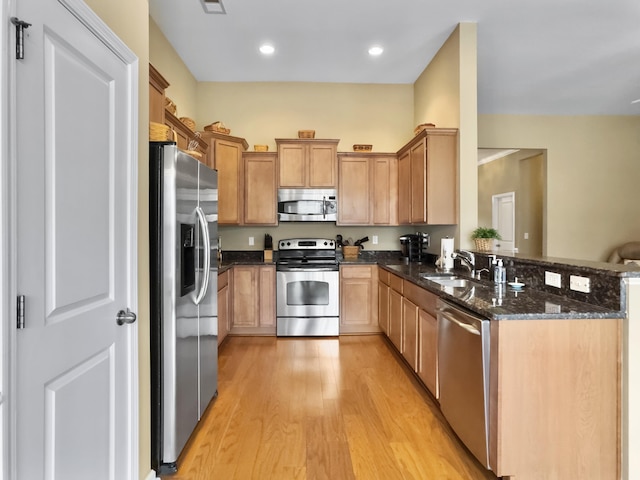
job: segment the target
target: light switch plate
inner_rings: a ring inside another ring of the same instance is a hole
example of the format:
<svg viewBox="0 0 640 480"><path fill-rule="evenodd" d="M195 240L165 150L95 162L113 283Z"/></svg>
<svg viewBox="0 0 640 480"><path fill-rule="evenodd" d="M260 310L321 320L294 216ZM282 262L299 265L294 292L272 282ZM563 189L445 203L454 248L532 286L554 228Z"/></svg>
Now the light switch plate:
<svg viewBox="0 0 640 480"><path fill-rule="evenodd" d="M561 288L561 275L557 273L553 272L545 271L545 284L551 286L558 288Z"/></svg>
<svg viewBox="0 0 640 480"><path fill-rule="evenodd" d="M571 275L570 278L570 289L576 291L584 293L590 293L590 278L586 277Z"/></svg>

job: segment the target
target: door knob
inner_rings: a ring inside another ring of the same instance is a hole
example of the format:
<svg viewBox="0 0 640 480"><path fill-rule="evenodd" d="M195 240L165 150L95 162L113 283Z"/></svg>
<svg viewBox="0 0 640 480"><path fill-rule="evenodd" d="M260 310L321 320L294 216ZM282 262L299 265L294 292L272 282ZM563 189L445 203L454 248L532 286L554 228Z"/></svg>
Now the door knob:
<svg viewBox="0 0 640 480"><path fill-rule="evenodd" d="M117 313L116 320L118 325L129 324L133 323L135 322L137 317L135 313L131 311L128 307L125 312L125 310L121 310Z"/></svg>

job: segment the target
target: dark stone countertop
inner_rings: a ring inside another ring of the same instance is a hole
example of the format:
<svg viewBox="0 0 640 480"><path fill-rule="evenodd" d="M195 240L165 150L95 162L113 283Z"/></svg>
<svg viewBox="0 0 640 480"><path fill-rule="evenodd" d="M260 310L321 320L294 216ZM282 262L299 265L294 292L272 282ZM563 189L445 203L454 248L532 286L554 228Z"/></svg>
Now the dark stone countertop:
<svg viewBox="0 0 640 480"><path fill-rule="evenodd" d="M470 284L463 288L446 287L420 277L420 274L437 272L435 267L430 265L411 264L405 265L392 265L379 263L383 268L424 288L434 293L443 299L463 307L481 316L494 320L560 319L590 319L625 318L624 312L600 307L561 296L535 290L526 286L519 290L515 290L506 285L500 288L491 282L483 280L470 280ZM466 272L454 272L457 276L464 277Z"/></svg>
<svg viewBox="0 0 640 480"><path fill-rule="evenodd" d="M494 283L486 280L471 280L472 284L463 288L445 287L420 277L420 273L432 273L436 271L432 260L424 264L408 263L401 256L399 251L384 251L362 250L356 259L345 259L338 253L338 259L341 265L377 265L430 291L443 299L463 307L479 315L493 320L560 319L574 319L625 318L626 313L620 309L611 308L584 302L562 295L558 295L541 290L537 285L532 289L530 284L517 291L505 285L501 290ZM223 262L218 265L218 274L223 273L235 265L274 265L278 254L274 251L274 262L263 262L262 251L235 251L225 253ZM634 272L622 266L612 267L606 264L598 264L584 262L579 267L591 269L597 268L600 274L622 277L629 275L634 276ZM454 270L455 275L468 278L468 272L464 270ZM609 271L600 272L602 265L609 267ZM554 258L560 265L564 263Z"/></svg>

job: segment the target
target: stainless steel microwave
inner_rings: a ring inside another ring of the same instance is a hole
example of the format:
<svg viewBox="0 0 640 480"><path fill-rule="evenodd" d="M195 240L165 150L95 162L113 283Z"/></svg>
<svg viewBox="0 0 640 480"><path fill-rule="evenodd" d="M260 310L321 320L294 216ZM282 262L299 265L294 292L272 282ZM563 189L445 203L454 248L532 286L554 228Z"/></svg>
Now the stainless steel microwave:
<svg viewBox="0 0 640 480"><path fill-rule="evenodd" d="M320 222L325 221L332 222L336 222L337 218L337 197L335 189L278 189L278 217L280 222L293 221L315 221Z"/></svg>

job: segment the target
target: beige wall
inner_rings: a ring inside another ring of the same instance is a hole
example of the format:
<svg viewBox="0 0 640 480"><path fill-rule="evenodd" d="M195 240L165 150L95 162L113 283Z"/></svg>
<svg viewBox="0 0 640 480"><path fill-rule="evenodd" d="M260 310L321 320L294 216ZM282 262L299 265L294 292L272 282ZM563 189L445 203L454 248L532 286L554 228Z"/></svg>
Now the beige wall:
<svg viewBox="0 0 640 480"><path fill-rule="evenodd" d="M634 197L640 176L640 117L624 116L544 116L480 115L478 122L479 145L484 148L538 148L547 150L547 194L545 211L547 244L546 256L603 261L616 246L626 242L640 239L640 204Z"/></svg>
<svg viewBox="0 0 640 480"><path fill-rule="evenodd" d="M441 227L441 236L456 237L456 247L471 248L470 232L477 226L477 98L477 25L473 23L461 23L455 29L436 55L416 81L414 85L414 124L433 123L440 127L459 128L458 191L458 212L459 220L458 227ZM434 236L433 242L439 245L440 236Z"/></svg>
<svg viewBox="0 0 640 480"><path fill-rule="evenodd" d="M202 82L198 86L198 111L195 119L199 127L221 120L230 129L232 134L246 139L252 150L254 144L267 144L271 150L275 150L275 138L297 138L298 129L311 129L316 131L316 138L328 138L339 139L338 151L352 151L352 145L357 143L372 144L375 152L395 152L412 137L413 94L411 85L378 85L315 83L224 83Z"/></svg>
<svg viewBox="0 0 640 480"><path fill-rule="evenodd" d="M139 478L144 479L150 471L150 414L149 317L148 210L148 165L149 105L148 82L149 44L148 21L149 16L147 0L88 0L86 2L139 58L139 113L138 190L138 306L139 373Z"/></svg>
<svg viewBox="0 0 640 480"><path fill-rule="evenodd" d="M163 76L170 84L165 93L177 106L176 116L181 117L188 117L196 120L197 100L197 87L198 83L187 67L151 17L149 17L149 61Z"/></svg>

